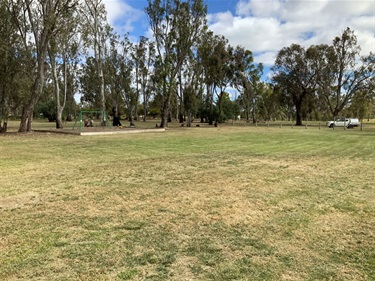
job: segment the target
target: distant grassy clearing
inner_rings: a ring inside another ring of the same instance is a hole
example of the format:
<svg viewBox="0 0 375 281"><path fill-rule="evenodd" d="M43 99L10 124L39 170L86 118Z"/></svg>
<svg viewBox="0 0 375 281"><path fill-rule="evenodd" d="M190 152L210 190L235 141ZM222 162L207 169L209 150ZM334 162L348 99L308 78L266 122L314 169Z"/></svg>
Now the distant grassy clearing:
<svg viewBox="0 0 375 281"><path fill-rule="evenodd" d="M100 280L373 280L375 276L375 195L374 191L375 173L375 132L289 128L222 127L218 128L194 128L187 130L171 130L161 134L154 134L84 137L44 134L0 136L0 165L2 173L0 180L0 276L2 280L22 279L27 280L65 280L69 279Z"/></svg>

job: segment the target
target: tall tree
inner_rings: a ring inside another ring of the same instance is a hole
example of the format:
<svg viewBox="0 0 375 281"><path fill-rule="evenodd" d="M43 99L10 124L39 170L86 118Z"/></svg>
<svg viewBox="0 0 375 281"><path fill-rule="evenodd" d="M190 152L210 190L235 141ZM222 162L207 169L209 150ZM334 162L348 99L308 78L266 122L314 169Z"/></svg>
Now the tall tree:
<svg viewBox="0 0 375 281"><path fill-rule="evenodd" d="M16 26L28 56L30 64L34 63L33 69L37 71L31 71L30 75L33 81L29 95L23 105L21 120L19 130L21 132L31 131L33 113L35 105L42 94L45 81L45 77L46 69L49 67L46 61L47 57L47 51L49 42L52 36L59 31L57 27L58 21L61 20L61 15L65 14L65 11L70 10L75 4L75 0L15 0L9 2L9 10L12 15L13 21ZM29 40L29 36L32 36L32 40Z"/></svg>
<svg viewBox="0 0 375 281"><path fill-rule="evenodd" d="M101 86L97 76L97 71L96 62L93 57L87 57L85 62L86 63L82 64L79 76L79 80L81 93L81 105L87 105L97 110L97 109L101 107L101 101L100 90Z"/></svg>
<svg viewBox="0 0 375 281"><path fill-rule="evenodd" d="M48 54L51 66L52 78L54 85L54 95L56 103L56 128L58 129L63 128L62 114L66 104L68 91L72 97L74 94L74 77L77 71L77 67L79 62L79 55L80 41L77 35L78 33L78 15L76 10L72 9L68 11L63 11L67 14L61 15L62 19L59 23L59 28L60 32L53 34L49 43L48 50Z"/></svg>
<svg viewBox="0 0 375 281"><path fill-rule="evenodd" d="M234 48L228 44L228 40L223 36L214 35L211 31L204 29L197 50L199 64L202 66L202 78L206 87L206 102L205 100L208 121L210 125L218 126L218 122L221 114L221 102L226 89L233 81L235 71ZM216 105L217 112L215 112L215 103Z"/></svg>
<svg viewBox="0 0 375 281"><path fill-rule="evenodd" d="M257 122L256 112L258 104L262 96L262 91L263 89L260 80L261 76L263 72L263 65L261 64L255 65L253 61L253 56L251 51L246 50L242 47L238 46L234 51L235 69L235 75L233 83L236 88L240 91L241 95L241 100L243 104L245 111L246 120L248 123L250 114L252 114L253 123Z"/></svg>
<svg viewBox="0 0 375 281"><path fill-rule="evenodd" d="M131 43L127 34L121 37L116 34L111 32L109 35L109 46L108 51L105 57L105 63L104 65L105 69L104 73L106 78L106 91L110 93L110 97L113 114L117 119L120 111L120 102L123 101L125 105L125 109L127 110L127 116L131 126L134 126L133 119L133 112L138 99L134 86L134 61L133 57L134 51L133 43Z"/></svg>
<svg viewBox="0 0 375 281"><path fill-rule="evenodd" d="M312 47L315 48L317 61L316 67L318 76L317 79L319 86L319 94L323 97L327 104L333 117L336 117L352 100L356 93L368 89L368 81L375 76L375 54L370 53L368 56L360 58L360 48L353 30L347 28L341 35L334 38L331 46L323 45Z"/></svg>
<svg viewBox="0 0 375 281"><path fill-rule="evenodd" d="M142 36L140 39L139 43L134 46L133 58L135 66L135 79L137 95L142 96L143 104L143 121L146 121L148 103L151 96L151 89L152 83L151 78L153 74L153 66L155 58L155 47L154 43L147 38Z"/></svg>
<svg viewBox="0 0 375 281"><path fill-rule="evenodd" d="M203 121L203 116L207 117L209 125L213 125L214 118L214 91L213 87L214 81L214 68L216 67L215 62L212 58L213 56L214 46L219 37L214 35L214 33L206 28L204 28L201 37L198 42L197 54L197 58L198 64L202 66L202 79L205 86L205 96L202 97L201 108L201 121Z"/></svg>
<svg viewBox="0 0 375 281"><path fill-rule="evenodd" d="M224 97L225 99L226 90L230 85L234 78L235 71L235 67L234 52L233 47L229 45L227 39L219 36L215 36L213 50L209 59L210 63L211 75L212 75L211 80L212 83L211 86L216 97L216 104L218 111L215 115L215 121L214 126L217 127L222 113L222 101Z"/></svg>
<svg viewBox="0 0 375 281"><path fill-rule="evenodd" d="M272 69L274 73L273 79L283 90L288 95L289 95L295 107L296 115L296 125L298 126L302 125L302 113L303 103L307 95L315 93L316 87L316 71L313 67L316 53L310 48L306 50L301 46L297 44L293 44L289 47L286 47L279 51L273 68Z"/></svg>
<svg viewBox="0 0 375 281"><path fill-rule="evenodd" d="M122 97L121 93L122 89L120 74L120 69L123 58L121 52L121 47L120 36L112 32L109 39L109 45L108 52L106 55L104 67L105 69L104 73L105 77L106 85L106 89L109 95L106 99L107 103L109 100L109 104L111 104L113 117L115 118L119 118L121 101ZM114 125L118 125L119 122L114 120ZM127 36L124 38L127 39Z"/></svg>
<svg viewBox="0 0 375 281"><path fill-rule="evenodd" d="M180 103L182 103L180 117L187 115L187 126L190 127L194 116L197 112L199 107L203 104L203 96L205 87L203 77L203 68L201 64L200 64L198 48L199 46L199 42L195 42L193 49L189 56L184 68L181 74L179 95Z"/></svg>
<svg viewBox="0 0 375 281"><path fill-rule="evenodd" d="M106 109L105 90L105 83L103 70L104 58L106 50L105 49L105 44L109 34L110 28L107 23L105 6L102 0L85 0L82 9L81 14L83 21L82 25L83 25L82 35L86 43L86 47L94 52L94 60L96 68L96 72L97 78L99 82L99 91L101 110L103 113ZM104 115L101 122L105 124Z"/></svg>
<svg viewBox="0 0 375 281"><path fill-rule="evenodd" d="M146 13L148 17L151 29L153 32L156 42L157 57L158 65L160 70L159 77L162 89L162 95L163 99L161 127L166 127L169 114L172 94L175 92L176 80L177 75L185 61L189 53L194 42L197 38L201 30L205 23L205 18L207 9L202 0L189 0L185 2L178 0L148 0L148 7L146 7Z"/></svg>
<svg viewBox="0 0 375 281"><path fill-rule="evenodd" d="M9 0L0 2L0 133L5 133L7 130L8 117L13 107L18 105L18 98L20 94L19 88L20 84L25 84L25 80L21 82L20 77L25 76L23 72L25 70L21 65L25 63L24 56L24 51L17 32L16 26L13 24L11 15L9 11Z"/></svg>
<svg viewBox="0 0 375 281"><path fill-rule="evenodd" d="M123 41L121 41L120 70L119 75L122 97L127 109L127 115L130 126L135 126L133 119L133 113L138 102L138 96L136 90L133 85L134 85L134 77L133 73L134 65L134 61L132 56L132 52L134 52L134 48L128 37L125 37Z"/></svg>

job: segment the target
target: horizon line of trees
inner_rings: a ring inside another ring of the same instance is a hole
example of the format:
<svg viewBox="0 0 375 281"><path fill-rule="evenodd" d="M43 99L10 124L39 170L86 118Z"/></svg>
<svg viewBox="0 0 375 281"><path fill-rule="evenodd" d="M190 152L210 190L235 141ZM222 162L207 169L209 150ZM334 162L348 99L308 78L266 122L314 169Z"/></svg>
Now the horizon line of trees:
<svg viewBox="0 0 375 281"><path fill-rule="evenodd" d="M220 122L241 116L249 122L276 119L294 119L297 125L302 125L302 120L334 117L344 113L363 118L373 114L375 83L375 55L371 53L364 57L360 57L360 48L353 30L347 28L341 35L334 38L331 45L316 45L305 48L297 44L282 48L278 53L272 71L272 80L268 83L261 81L263 64L255 64L252 52L241 46L232 46L225 37L216 35L208 29L206 20L207 8L203 0L148 0L148 5L145 9L154 38L140 37L139 42L131 43L128 34L117 35L107 22L104 3L100 0L3 0L0 4L0 132L6 132L10 113L21 117L19 132L31 131L33 117L42 113L52 121L56 121L56 128L63 128L63 118L72 118L78 109L74 96L81 95L80 106L108 112L115 117L125 114L131 126L141 116L145 122L148 115L159 115L161 119L160 127L167 127L172 118L185 122L189 127L194 117L217 127ZM232 101L228 92L234 89L238 94Z"/></svg>

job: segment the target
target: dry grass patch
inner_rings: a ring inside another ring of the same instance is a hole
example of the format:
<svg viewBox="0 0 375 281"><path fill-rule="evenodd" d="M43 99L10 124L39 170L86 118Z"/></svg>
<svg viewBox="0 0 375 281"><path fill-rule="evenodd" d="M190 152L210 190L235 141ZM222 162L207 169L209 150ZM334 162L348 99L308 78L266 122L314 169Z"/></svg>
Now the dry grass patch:
<svg viewBox="0 0 375 281"><path fill-rule="evenodd" d="M374 233L375 217L373 134L362 135L357 131L333 131L266 128L236 128L172 130L162 134L85 137L44 135L34 134L28 137L15 135L1 139L0 161L3 174L0 191L0 276L2 280L237 280L370 280L374 279L375 253Z"/></svg>

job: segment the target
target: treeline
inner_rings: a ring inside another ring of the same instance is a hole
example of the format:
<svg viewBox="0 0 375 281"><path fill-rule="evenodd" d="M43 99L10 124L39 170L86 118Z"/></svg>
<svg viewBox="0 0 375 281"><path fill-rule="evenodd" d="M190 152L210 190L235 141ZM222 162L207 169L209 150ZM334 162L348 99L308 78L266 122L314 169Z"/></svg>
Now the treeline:
<svg viewBox="0 0 375 281"><path fill-rule="evenodd" d="M279 51L272 72L272 77L269 83L262 81L263 65L254 63L252 52L240 46L231 46L226 38L216 35L208 29L206 20L207 10L203 0L182 1L178 0L148 0L148 5L145 9L154 38L141 37L137 43L131 43L128 34L117 35L107 22L105 7L101 0L2 0L0 4L0 131L5 133L9 116L21 116L19 132L31 131L33 116L41 114L56 122L56 128L63 128L63 118L70 118L76 114L79 107L104 111L115 117L125 113L131 125L133 120L158 115L161 119L160 127L166 127L171 119L175 118L189 126L194 117L216 126L227 119L240 116L248 121L279 119L293 119L301 126L303 118L320 119L344 114L364 118L373 112L374 81L374 53L360 59L360 51L354 31L347 29L329 45L312 46L306 49L299 45L294 44ZM80 96L80 105L76 104L75 97ZM235 100L231 99L229 93L235 93Z"/></svg>

